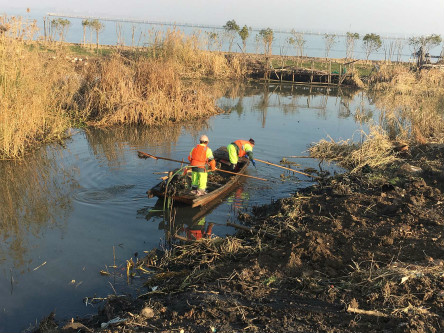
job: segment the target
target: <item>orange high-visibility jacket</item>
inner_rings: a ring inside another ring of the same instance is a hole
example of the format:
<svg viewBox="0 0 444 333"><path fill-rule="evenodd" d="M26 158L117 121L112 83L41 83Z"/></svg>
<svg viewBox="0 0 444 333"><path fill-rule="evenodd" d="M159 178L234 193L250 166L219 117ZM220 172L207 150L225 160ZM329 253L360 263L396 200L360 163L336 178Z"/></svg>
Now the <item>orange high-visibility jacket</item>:
<svg viewBox="0 0 444 333"><path fill-rule="evenodd" d="M234 141L234 142L239 149L238 156L241 157L245 156L248 153L245 150L245 146L247 143L250 147L251 145L252 144L248 141L246 140L242 140L241 139Z"/></svg>
<svg viewBox="0 0 444 333"><path fill-rule="evenodd" d="M203 168L205 165L207 161L207 151L208 147L206 145L198 144L191 152L188 158L191 166L197 166Z"/></svg>

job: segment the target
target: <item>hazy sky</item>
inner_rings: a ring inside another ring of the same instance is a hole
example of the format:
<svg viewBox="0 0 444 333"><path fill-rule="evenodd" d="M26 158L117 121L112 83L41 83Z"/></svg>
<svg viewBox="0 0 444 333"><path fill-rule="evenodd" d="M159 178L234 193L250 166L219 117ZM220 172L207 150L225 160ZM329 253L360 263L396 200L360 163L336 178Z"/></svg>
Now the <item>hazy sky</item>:
<svg viewBox="0 0 444 333"><path fill-rule="evenodd" d="M435 33L444 37L444 0L430 0L426 1L410 0L284 0L277 1L261 0L103 0L0 0L0 13L10 14L12 6L22 11L28 6L34 13L42 11L91 16L100 16L126 18L132 18L183 23L223 25L229 20L234 19L240 26L247 25L255 28L294 29L301 31L328 32L334 33L345 32L371 33L403 35L423 35Z"/></svg>

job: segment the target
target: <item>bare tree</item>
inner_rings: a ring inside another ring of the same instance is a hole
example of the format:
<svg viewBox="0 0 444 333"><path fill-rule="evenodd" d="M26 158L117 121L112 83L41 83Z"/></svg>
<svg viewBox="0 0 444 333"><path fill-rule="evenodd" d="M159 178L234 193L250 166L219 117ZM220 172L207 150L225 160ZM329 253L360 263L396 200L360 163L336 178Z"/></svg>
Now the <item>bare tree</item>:
<svg viewBox="0 0 444 333"><path fill-rule="evenodd" d="M306 42L304 38L304 34L299 32L297 32L293 29L292 28L291 33L292 37L290 37L291 42L290 44L294 47L296 52L296 56L303 57L304 47L306 43Z"/></svg>
<svg viewBox="0 0 444 333"><path fill-rule="evenodd" d="M53 36L51 36L55 39L56 32L59 36L59 41L62 42L64 41L66 35L71 23L70 21L66 19L59 18L51 21L51 29L53 32Z"/></svg>
<svg viewBox="0 0 444 333"><path fill-rule="evenodd" d="M116 22L116 28L117 42L117 46L124 46L125 44L124 38L124 34L122 26L122 24Z"/></svg>
<svg viewBox="0 0 444 333"><path fill-rule="evenodd" d="M383 46L382 46L384 51L385 57L385 61L390 62L391 62L393 56L395 51L396 45L396 41L394 40L386 41L388 40L384 41Z"/></svg>
<svg viewBox="0 0 444 333"><path fill-rule="evenodd" d="M346 58L349 59L353 59L354 49L356 41L357 40L359 39L359 34L357 33L346 32Z"/></svg>
<svg viewBox="0 0 444 333"><path fill-rule="evenodd" d="M218 35L216 32L206 32L208 42L207 43L207 49L210 51L212 48L217 42L219 36Z"/></svg>
<svg viewBox="0 0 444 333"><path fill-rule="evenodd" d="M409 38L409 44L413 49L414 53L418 52L421 46L424 52L424 53L428 53L432 48L440 44L442 40L441 36L436 34L426 36L414 37Z"/></svg>
<svg viewBox="0 0 444 333"><path fill-rule="evenodd" d="M82 19L83 36L83 45L87 44L86 43L86 29L89 25L89 23L88 19L84 19L83 21Z"/></svg>
<svg viewBox="0 0 444 333"><path fill-rule="evenodd" d="M264 48L264 54L267 55L271 55L272 53L272 45L274 38L274 34L272 29L270 28L266 28L268 29L264 29L260 30L259 35L261 38Z"/></svg>
<svg viewBox="0 0 444 333"><path fill-rule="evenodd" d="M402 54L404 46L404 44L402 40L401 39L397 39L395 43L395 47L397 56L397 60L399 63L402 59Z"/></svg>
<svg viewBox="0 0 444 333"><path fill-rule="evenodd" d="M323 38L324 38L325 44L325 57L328 58L330 51L333 46L333 45L337 43L337 39L336 41L337 36L334 34L325 34Z"/></svg>
<svg viewBox="0 0 444 333"><path fill-rule="evenodd" d="M245 53L246 49L247 40L250 35L251 31L251 27L247 27L245 24L238 32L239 35L242 41L242 52Z"/></svg>
<svg viewBox="0 0 444 333"><path fill-rule="evenodd" d="M99 34L104 28L104 26L99 20L95 19L91 21L90 25L92 28L96 33L96 47L98 51L99 45Z"/></svg>
<svg viewBox="0 0 444 333"><path fill-rule="evenodd" d="M240 29L238 25L234 19L233 20L227 21L225 25L223 27L225 30L226 34L228 38L229 44L229 52L231 52L233 41Z"/></svg>

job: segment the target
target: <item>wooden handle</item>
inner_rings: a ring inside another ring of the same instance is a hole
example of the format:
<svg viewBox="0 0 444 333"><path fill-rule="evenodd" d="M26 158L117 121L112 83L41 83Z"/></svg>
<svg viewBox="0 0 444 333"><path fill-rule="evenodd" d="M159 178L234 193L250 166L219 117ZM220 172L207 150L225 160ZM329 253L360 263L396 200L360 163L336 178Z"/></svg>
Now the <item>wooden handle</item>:
<svg viewBox="0 0 444 333"><path fill-rule="evenodd" d="M254 160L260 162L270 165L274 166L287 170L304 175L315 179L320 179L321 177L314 176L307 173L302 172L300 171L285 167L269 162L255 158L254 159Z"/></svg>
<svg viewBox="0 0 444 333"><path fill-rule="evenodd" d="M263 178L247 175L233 172L225 170L217 169L214 171L219 171L225 173L241 176L245 177L250 178L256 179L264 181L268 181L268 180Z"/></svg>

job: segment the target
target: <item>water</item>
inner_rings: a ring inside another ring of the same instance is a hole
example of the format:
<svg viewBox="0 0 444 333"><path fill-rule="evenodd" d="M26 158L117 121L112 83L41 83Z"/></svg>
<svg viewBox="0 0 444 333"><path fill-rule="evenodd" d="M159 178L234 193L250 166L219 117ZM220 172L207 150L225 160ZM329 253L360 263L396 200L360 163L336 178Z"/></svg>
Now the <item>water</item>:
<svg viewBox="0 0 444 333"><path fill-rule="evenodd" d="M256 142L254 153L257 158L277 163L284 157L291 155L305 155L309 145L329 136L336 140L349 138L360 139L359 131L367 128L354 120L358 111L369 118L376 117L378 112L362 93L323 88L272 86L251 86L244 89L241 96L220 98L218 105L232 112L215 116L206 121L157 129L127 128L74 130L72 138L64 146L52 145L43 148L18 163L8 161L0 163L0 239L0 332L15 332L24 330L54 310L59 320L97 312L97 305L83 302L85 297L105 297L110 294L136 294L144 291L138 277L128 284L126 277L126 261L145 251L162 247L165 242L165 224L159 212L149 212L154 208L160 208L157 199L147 199L145 192L159 181L160 175L153 173L176 168L178 163L161 160L139 159L136 152L140 150L151 154L179 160L186 157L203 132L210 137L210 146L213 150L239 138L254 138ZM297 175L257 162L257 169L250 166L247 174L271 180L267 182L248 178L237 190L204 214L207 222L215 222L213 233L220 236L233 233L234 229L223 225L228 221L237 223L237 213L288 195L298 189L313 184L309 177ZM178 211L176 223L191 223L201 211L183 209ZM309 166L318 169L318 161L310 159L289 159L301 164L299 171ZM323 164L323 168L332 172L341 170L336 167ZM117 276L101 276L100 270L114 272Z"/></svg>
<svg viewBox="0 0 444 333"><path fill-rule="evenodd" d="M220 27L211 28L198 26L198 22L191 22L197 25L176 26L171 24L151 24L136 22L126 22L116 19L100 20L104 27L99 34L99 43L105 45L147 46L153 43L156 32L165 32L172 29L179 29L189 36L194 35L198 36L203 41L208 41L208 33L214 33L218 35L217 42L209 46L207 42L203 42L201 49L229 51L229 45L228 39L224 34L224 29ZM369 60L415 61L413 54L414 50L408 45L408 39L415 36L401 36L381 35L382 46L379 50L371 52L369 56ZM305 43L303 50L303 55L309 57L326 57L325 33L307 32L303 32ZM297 49L289 44L288 39L293 35L288 31L281 31L274 28L274 38L272 48L273 55L293 56L298 53ZM58 16L47 16L47 12L31 10L28 14L24 9L5 13L9 15L19 15L26 19L36 20L40 30L40 36L44 36L44 16L48 18L47 32L49 36L49 22ZM82 23L82 18L67 17L71 24L67 32L65 40L71 43L82 43L84 37ZM346 40L345 33L340 34L332 32L336 37L328 57L340 59L346 57ZM268 27L263 27L252 30L247 40L246 53L264 53L264 48L259 37L259 31ZM354 59L366 59L367 57L362 40L365 34L360 34L360 38L356 40L353 55ZM85 38L88 43L96 44L96 33L87 28ZM237 35L233 44L232 51L242 53L242 42ZM440 56L443 47L439 45L430 50L430 54L434 56ZM55 39L60 38L56 35Z"/></svg>

